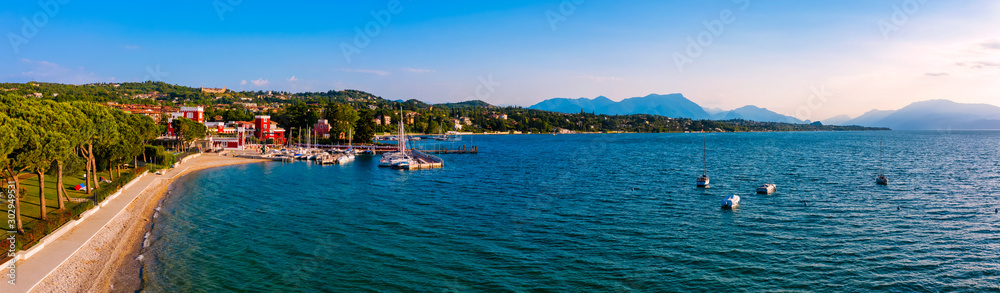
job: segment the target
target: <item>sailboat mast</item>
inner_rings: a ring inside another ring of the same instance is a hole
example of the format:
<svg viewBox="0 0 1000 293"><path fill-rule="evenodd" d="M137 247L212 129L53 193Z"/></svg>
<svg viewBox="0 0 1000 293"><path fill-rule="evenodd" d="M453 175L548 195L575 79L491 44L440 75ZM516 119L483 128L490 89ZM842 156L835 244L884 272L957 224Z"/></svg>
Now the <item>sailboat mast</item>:
<svg viewBox="0 0 1000 293"><path fill-rule="evenodd" d="M706 176L707 174L707 164L706 160L707 154L707 139L706 137L703 141L703 176Z"/></svg>
<svg viewBox="0 0 1000 293"><path fill-rule="evenodd" d="M399 125L397 130L398 134L397 143L397 147L399 152L403 152L403 146L402 146L404 139L402 127L402 115L400 115L400 120L398 124Z"/></svg>
<svg viewBox="0 0 1000 293"><path fill-rule="evenodd" d="M881 138L880 140L880 151L879 170L879 176L882 176L883 174L883 142Z"/></svg>

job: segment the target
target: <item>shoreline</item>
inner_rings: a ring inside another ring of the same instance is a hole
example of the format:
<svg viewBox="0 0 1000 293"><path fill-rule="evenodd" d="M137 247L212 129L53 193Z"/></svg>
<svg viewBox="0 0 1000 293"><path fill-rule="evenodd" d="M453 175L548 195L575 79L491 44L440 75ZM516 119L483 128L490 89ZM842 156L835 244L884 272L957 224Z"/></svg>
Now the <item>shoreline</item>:
<svg viewBox="0 0 1000 293"><path fill-rule="evenodd" d="M163 176L152 183L125 207L120 214L99 231L75 253L43 279L31 290L34 292L134 292L142 288L143 280L139 275L144 264L136 258L144 251L144 236L151 231L153 217L157 209L167 198L168 192L177 180L192 173L212 168L253 163L270 162L265 160L234 157L215 154L203 154L178 165L179 172L171 175L154 175Z"/></svg>

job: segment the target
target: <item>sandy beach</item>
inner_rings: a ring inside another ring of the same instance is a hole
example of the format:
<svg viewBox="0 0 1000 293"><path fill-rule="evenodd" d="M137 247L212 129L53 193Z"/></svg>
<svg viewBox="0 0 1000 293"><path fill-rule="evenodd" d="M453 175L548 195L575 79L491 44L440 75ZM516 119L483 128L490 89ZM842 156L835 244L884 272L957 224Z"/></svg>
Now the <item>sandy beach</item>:
<svg viewBox="0 0 1000 293"><path fill-rule="evenodd" d="M149 230L157 207L163 202L172 183L177 179L193 172L209 168L248 163L267 162L267 160L240 158L215 154L204 154L190 159L164 175L149 174L146 176L157 176L156 180L130 203L125 210L110 222L75 253L33 288L31 292L134 292L143 286L140 276L141 262L136 258L142 253L144 237Z"/></svg>

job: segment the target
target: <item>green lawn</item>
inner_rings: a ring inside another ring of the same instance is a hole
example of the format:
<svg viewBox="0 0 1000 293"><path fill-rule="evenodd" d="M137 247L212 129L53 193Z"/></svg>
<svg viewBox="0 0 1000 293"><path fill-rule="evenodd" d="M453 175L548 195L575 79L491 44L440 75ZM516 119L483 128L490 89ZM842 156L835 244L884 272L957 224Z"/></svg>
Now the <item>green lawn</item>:
<svg viewBox="0 0 1000 293"><path fill-rule="evenodd" d="M40 220L40 205L37 174L25 174L19 175L21 187L26 189L26 193L21 199L21 214L24 228L31 227L35 221ZM50 219L58 214L58 202L56 188L57 176L45 175L45 189L47 213ZM92 196L86 194L86 190L76 191L72 187L84 182L82 171L79 175L71 176L64 176L63 179L68 196L72 198L89 198ZM82 203L76 203L70 202L67 198L66 205L66 209L69 210L73 207ZM98 172L98 176L110 179L109 172ZM131 169L123 169L121 173L131 172ZM97 191L92 189L92 193Z"/></svg>

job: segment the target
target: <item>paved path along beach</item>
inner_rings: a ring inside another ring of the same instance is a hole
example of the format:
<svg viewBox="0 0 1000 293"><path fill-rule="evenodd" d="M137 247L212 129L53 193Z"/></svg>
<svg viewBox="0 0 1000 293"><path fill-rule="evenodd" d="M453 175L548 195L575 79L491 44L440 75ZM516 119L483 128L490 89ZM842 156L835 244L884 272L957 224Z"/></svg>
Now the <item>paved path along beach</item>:
<svg viewBox="0 0 1000 293"><path fill-rule="evenodd" d="M6 269L2 278L2 292L71 292L116 291L102 285L109 281L120 259L121 252L129 250L126 234L141 234L145 231L131 231L127 228L136 228L135 221L148 222L147 208L135 203L155 203L154 197L159 198L171 181L186 173L207 168L229 165L264 161L209 154L192 158L161 175L150 173L135 181L117 196L102 203L101 208L56 239L46 239L42 248L27 259L16 262L16 274L15 285L10 285ZM146 224L139 223L138 228Z"/></svg>

